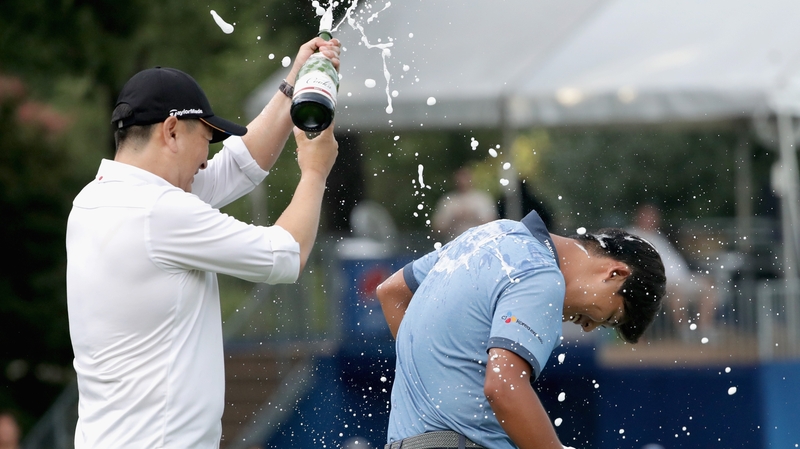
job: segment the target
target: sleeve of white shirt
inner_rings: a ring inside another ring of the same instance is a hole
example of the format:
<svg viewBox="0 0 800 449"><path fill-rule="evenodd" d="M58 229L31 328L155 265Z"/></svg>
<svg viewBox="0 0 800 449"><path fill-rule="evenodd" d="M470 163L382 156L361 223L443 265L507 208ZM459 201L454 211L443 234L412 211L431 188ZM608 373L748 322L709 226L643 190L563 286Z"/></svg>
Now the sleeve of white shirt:
<svg viewBox="0 0 800 449"><path fill-rule="evenodd" d="M163 194L153 206L148 217L146 241L153 261L164 270L178 272L189 270L198 270L225 274L254 282L265 282L271 284L295 282L299 276L300 266L300 247L289 232L278 226L264 227L247 224L217 210L194 195L174 189Z"/></svg>
<svg viewBox="0 0 800 449"><path fill-rule="evenodd" d="M207 168L198 172L192 185L192 193L215 208L220 208L251 192L269 173L263 170L253 158L242 139L236 135L226 139L223 143L224 147L208 163Z"/></svg>

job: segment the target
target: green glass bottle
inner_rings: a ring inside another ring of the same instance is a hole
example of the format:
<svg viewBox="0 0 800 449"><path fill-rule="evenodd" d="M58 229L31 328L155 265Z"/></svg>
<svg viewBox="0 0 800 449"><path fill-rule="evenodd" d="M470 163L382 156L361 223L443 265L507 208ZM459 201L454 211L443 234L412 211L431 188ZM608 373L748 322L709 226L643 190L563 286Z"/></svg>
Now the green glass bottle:
<svg viewBox="0 0 800 449"><path fill-rule="evenodd" d="M314 53L299 70L295 84L290 113L293 123L302 130L312 134L309 137L324 130L330 126L334 118L339 82L338 74L331 61L319 53ZM327 41L331 39L332 13L329 9L322 18L318 35Z"/></svg>

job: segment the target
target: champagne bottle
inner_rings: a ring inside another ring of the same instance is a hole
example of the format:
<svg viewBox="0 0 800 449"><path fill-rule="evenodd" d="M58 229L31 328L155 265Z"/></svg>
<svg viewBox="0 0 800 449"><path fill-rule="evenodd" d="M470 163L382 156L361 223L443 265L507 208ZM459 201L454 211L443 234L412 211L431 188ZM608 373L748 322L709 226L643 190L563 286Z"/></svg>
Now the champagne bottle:
<svg viewBox="0 0 800 449"><path fill-rule="evenodd" d="M319 53L314 53L304 64L299 71L296 79L290 112L293 123L311 138L329 127L334 117L339 81L338 74L331 61ZM331 39L332 17L332 12L330 8L322 17L318 35L327 41Z"/></svg>

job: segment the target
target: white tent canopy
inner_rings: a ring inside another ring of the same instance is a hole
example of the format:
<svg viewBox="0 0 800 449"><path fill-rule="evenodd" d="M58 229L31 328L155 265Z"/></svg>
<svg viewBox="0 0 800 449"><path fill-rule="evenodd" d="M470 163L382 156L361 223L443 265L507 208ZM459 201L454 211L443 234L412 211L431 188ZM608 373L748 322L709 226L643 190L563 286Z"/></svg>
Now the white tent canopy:
<svg viewBox="0 0 800 449"><path fill-rule="evenodd" d="M795 23L800 14L800 3L792 0L647 0L499 0L491 3L468 0L407 0L384 7L377 3L358 16L369 45L392 43L385 67L390 76L387 86L381 48L367 48L361 33L344 22L333 34L343 42L342 75L337 113L338 127L357 129L417 129L421 126L437 128L556 125L723 120L779 111L800 114L800 27ZM272 95L286 72L282 71L260 86L248 102L248 116L255 116ZM375 87L366 87L365 80L375 80ZM385 112L391 98L393 113ZM432 96L436 104L427 104Z"/></svg>
<svg viewBox="0 0 800 449"><path fill-rule="evenodd" d="M534 75L523 82L511 104L510 116L515 126L538 125L588 124L722 120L750 117L770 111L800 112L800 87L797 75L800 71L800 28L796 25L800 12L800 2L788 0L705 0L700 2L689 0L617 0L607 3L596 16L564 41L551 57L537 67Z"/></svg>
<svg viewBox="0 0 800 449"><path fill-rule="evenodd" d="M338 29L333 33L343 44L340 88L336 116L337 127L359 129L418 128L422 125L435 128L465 126L491 127L501 125L501 99L507 96L545 60L564 38L576 32L607 1L601 0L539 1L523 0L501 0L490 2L470 0L402 0L381 11L385 3L377 3L358 17L369 45L393 43L385 65L390 77L387 87L381 48L366 48L361 32L345 23L338 24L344 11L337 10L335 16ZM258 88L247 104L247 116L254 117L272 96L288 70L282 70ZM375 80L375 88L365 86L365 80ZM391 98L393 110L391 114L385 112ZM427 104L431 96L437 101L432 107ZM377 12L377 17L368 22L368 18Z"/></svg>

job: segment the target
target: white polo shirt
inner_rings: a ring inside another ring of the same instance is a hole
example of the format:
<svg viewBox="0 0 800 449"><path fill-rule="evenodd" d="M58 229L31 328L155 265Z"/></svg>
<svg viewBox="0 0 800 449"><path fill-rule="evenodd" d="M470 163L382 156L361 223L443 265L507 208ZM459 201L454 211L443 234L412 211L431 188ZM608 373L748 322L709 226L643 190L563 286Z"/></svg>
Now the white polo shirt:
<svg viewBox="0 0 800 449"><path fill-rule="evenodd" d="M122 163L103 159L95 180L88 184L74 200L67 227L67 284L69 323L79 390L79 417L75 438L75 448L218 448L224 401L224 360L217 272L256 282L289 283L298 279L300 263L299 246L288 232L278 226L262 227L246 224L220 212L219 208L251 191L267 175L252 158L240 137L226 139L225 146L194 179L193 193L187 193L150 172Z"/></svg>

